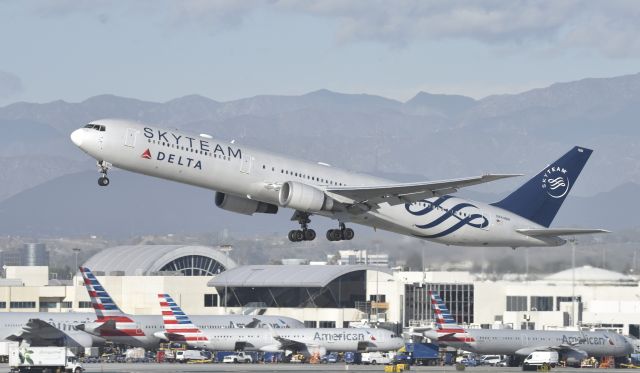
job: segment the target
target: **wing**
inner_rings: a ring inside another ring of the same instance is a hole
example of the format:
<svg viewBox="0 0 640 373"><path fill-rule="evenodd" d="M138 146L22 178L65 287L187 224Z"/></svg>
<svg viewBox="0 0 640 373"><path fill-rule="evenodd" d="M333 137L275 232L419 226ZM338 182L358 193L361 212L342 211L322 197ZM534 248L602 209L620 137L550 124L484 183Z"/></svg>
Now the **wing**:
<svg viewBox="0 0 640 373"><path fill-rule="evenodd" d="M36 345L41 343L48 342L55 340L58 340L67 336L67 334L43 320L39 319L30 319L20 332L6 337L7 340L18 341L27 340Z"/></svg>
<svg viewBox="0 0 640 373"><path fill-rule="evenodd" d="M516 229L516 231L522 234L533 237L542 237L565 236L570 235L589 234L606 233L610 233L610 231L602 229L589 229L567 228L532 228L530 229Z"/></svg>
<svg viewBox="0 0 640 373"><path fill-rule="evenodd" d="M586 352L582 350L575 348L573 345L565 344L554 346L542 346L526 347L515 351L515 354L519 356L526 356L536 351L555 351L562 352L573 351L582 354L586 355Z"/></svg>
<svg viewBox="0 0 640 373"><path fill-rule="evenodd" d="M286 338L281 337L277 335L272 336L280 345L281 349L286 350L306 350L308 346L307 344L294 340Z"/></svg>
<svg viewBox="0 0 640 373"><path fill-rule="evenodd" d="M419 201L428 198L456 192L460 188L480 184L511 177L522 176L518 174L489 174L475 177L455 179L436 181L375 186L360 186L330 187L326 189L326 193L343 198L335 198L341 202L355 204L364 204L371 208L375 205L385 202L391 205L410 203Z"/></svg>

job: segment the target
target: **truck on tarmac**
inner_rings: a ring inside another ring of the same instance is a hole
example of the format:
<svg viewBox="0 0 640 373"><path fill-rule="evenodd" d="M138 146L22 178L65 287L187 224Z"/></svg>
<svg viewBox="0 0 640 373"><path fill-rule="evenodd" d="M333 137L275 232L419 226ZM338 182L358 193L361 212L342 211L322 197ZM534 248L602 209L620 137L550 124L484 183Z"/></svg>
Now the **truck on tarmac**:
<svg viewBox="0 0 640 373"><path fill-rule="evenodd" d="M367 364L375 365L378 364L390 364L393 360L393 355L389 353L383 352L366 352L361 354L361 363L366 365Z"/></svg>
<svg viewBox="0 0 640 373"><path fill-rule="evenodd" d="M180 350L176 352L175 360L178 362L185 363L189 361L201 361L212 360L212 355L210 351L198 350Z"/></svg>
<svg viewBox="0 0 640 373"><path fill-rule="evenodd" d="M53 373L58 372L77 373L81 373L84 369L74 354L67 347L43 347L19 346L10 346L9 359L9 365L11 373L22 372L32 372Z"/></svg>
<svg viewBox="0 0 640 373"><path fill-rule="evenodd" d="M251 355L247 354L244 353L246 352L237 352L237 353L229 355L224 356L223 360L223 363L252 363L253 359Z"/></svg>
<svg viewBox="0 0 640 373"><path fill-rule="evenodd" d="M529 370L536 371L543 367L550 368L556 367L559 361L559 355L557 351L534 351L524 359L522 367L523 372Z"/></svg>
<svg viewBox="0 0 640 373"><path fill-rule="evenodd" d="M405 343L405 349L406 353L410 356L411 363L415 365L429 365L433 366L438 365L439 361L439 346L435 344L429 343Z"/></svg>

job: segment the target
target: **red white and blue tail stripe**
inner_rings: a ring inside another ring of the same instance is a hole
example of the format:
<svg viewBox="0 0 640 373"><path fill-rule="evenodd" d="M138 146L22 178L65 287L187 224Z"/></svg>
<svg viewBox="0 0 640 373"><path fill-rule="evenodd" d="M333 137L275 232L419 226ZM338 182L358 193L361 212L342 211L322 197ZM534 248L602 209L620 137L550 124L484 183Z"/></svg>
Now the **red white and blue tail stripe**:
<svg viewBox="0 0 640 373"><path fill-rule="evenodd" d="M103 287L89 268L85 267L80 267L80 271L83 277L84 283L89 295L90 299L97 316L97 321L115 321L115 329L109 329L101 330L101 335L106 336L144 336L144 334L133 320L126 314L122 312L108 293Z"/></svg>
<svg viewBox="0 0 640 373"><path fill-rule="evenodd" d="M164 326L169 339L173 341L200 342L205 342L209 340L207 336L196 326L191 321L189 318L176 303L169 294L158 294L158 298L160 303L163 319Z"/></svg>
<svg viewBox="0 0 640 373"><path fill-rule="evenodd" d="M476 340L469 335L465 329L459 325L457 323L452 316L443 300L438 295L431 291L429 292L432 308L434 312L436 320L436 331L438 334L438 340L457 342L472 342Z"/></svg>

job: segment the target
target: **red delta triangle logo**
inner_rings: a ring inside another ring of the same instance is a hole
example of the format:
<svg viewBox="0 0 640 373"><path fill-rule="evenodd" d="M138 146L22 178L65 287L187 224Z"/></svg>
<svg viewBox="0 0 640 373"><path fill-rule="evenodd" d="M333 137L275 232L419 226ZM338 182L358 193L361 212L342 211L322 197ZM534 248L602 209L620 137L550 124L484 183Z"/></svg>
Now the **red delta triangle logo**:
<svg viewBox="0 0 640 373"><path fill-rule="evenodd" d="M146 149L141 156L143 158L147 159L151 159L152 157L149 149Z"/></svg>

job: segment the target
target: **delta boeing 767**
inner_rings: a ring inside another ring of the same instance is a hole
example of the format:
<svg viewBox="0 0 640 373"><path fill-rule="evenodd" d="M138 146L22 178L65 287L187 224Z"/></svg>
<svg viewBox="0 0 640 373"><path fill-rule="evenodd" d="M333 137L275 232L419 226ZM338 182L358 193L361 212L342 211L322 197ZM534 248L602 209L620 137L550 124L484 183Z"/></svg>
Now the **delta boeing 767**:
<svg viewBox="0 0 640 373"><path fill-rule="evenodd" d="M97 182L103 187L109 184L107 173L113 166L134 172L175 181L216 191L215 205L232 212L250 215L257 213L275 214L280 207L294 209L293 218L301 227L289 232L290 241L312 241L317 235L309 226L312 214L337 219L339 228L327 230L326 236L330 241L351 240L354 236L354 230L345 226L349 222L429 240L448 245L510 247L558 246L567 242L559 236L607 232L599 229L548 228L593 150L576 146L501 201L489 204L458 198L450 195L461 188L520 175L494 174L448 180L400 183L335 168L323 163L313 163L215 139L207 134L196 135L174 130L163 129L127 120L106 119L94 121L72 133L71 141L96 160L101 176Z"/></svg>

